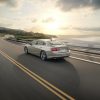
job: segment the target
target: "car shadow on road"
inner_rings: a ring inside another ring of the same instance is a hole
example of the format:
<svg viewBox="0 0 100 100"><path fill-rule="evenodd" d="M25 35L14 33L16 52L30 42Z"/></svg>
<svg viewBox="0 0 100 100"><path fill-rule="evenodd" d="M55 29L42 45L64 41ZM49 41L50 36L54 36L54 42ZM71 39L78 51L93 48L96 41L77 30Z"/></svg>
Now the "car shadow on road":
<svg viewBox="0 0 100 100"><path fill-rule="evenodd" d="M29 54L28 55L26 54L22 54L18 56L17 61L19 62L26 67L37 74L45 79L59 88L64 91L74 96L76 96L78 92L77 93L80 83L80 78L77 71L74 66L74 65L70 63L70 62L63 59L51 59L46 61L42 61L39 57Z"/></svg>

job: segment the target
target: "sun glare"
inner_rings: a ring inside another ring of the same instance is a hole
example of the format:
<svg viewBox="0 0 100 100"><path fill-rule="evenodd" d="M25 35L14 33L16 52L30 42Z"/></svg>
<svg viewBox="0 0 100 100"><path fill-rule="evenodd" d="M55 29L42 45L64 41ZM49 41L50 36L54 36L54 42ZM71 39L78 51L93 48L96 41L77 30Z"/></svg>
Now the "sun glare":
<svg viewBox="0 0 100 100"><path fill-rule="evenodd" d="M63 19L63 18L60 12L56 10L55 12L54 10L50 13L48 13L44 16L47 18L53 19L49 21L44 23L45 24L42 24L44 28L44 30L46 33L53 34L57 34L57 36L60 31L61 26L62 28L63 23L64 23L62 19Z"/></svg>
<svg viewBox="0 0 100 100"><path fill-rule="evenodd" d="M47 24L46 28L49 30L55 31L55 30L59 29L59 23L55 22L53 22L48 24Z"/></svg>
<svg viewBox="0 0 100 100"><path fill-rule="evenodd" d="M44 28L45 26L45 32L52 35L58 35L60 27L60 22L54 21L55 22L45 24Z"/></svg>

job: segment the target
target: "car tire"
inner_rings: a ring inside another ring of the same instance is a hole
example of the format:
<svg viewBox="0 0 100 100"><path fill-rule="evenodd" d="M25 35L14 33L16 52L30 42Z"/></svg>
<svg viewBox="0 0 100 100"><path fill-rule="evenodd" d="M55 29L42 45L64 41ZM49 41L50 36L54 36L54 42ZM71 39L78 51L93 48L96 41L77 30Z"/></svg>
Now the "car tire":
<svg viewBox="0 0 100 100"><path fill-rule="evenodd" d="M30 52L28 52L28 48L26 47L24 47L24 51L26 55L27 54Z"/></svg>
<svg viewBox="0 0 100 100"><path fill-rule="evenodd" d="M46 61L47 60L47 56L45 51L41 51L40 56L41 60Z"/></svg>

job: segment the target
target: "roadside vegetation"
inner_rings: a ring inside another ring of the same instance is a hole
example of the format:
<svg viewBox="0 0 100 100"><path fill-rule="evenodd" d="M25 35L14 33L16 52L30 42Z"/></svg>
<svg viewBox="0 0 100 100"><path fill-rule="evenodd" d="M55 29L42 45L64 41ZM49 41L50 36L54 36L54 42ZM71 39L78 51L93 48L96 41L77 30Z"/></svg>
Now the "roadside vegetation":
<svg viewBox="0 0 100 100"><path fill-rule="evenodd" d="M2 36L9 35L8 39L22 40L26 40L37 39L47 39L52 38L57 36L44 34L43 33L33 32L27 32L23 30L16 29L12 29L8 28L0 27L0 36ZM15 37L10 37L10 35L13 35Z"/></svg>

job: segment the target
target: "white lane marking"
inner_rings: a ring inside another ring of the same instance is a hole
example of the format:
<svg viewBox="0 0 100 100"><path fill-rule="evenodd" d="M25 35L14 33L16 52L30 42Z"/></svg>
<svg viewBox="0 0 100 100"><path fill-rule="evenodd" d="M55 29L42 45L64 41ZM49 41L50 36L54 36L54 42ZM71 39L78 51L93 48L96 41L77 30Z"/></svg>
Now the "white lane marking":
<svg viewBox="0 0 100 100"><path fill-rule="evenodd" d="M71 58L83 61L91 63L98 64L100 65L100 62L97 62L89 60L84 59L71 56L69 57Z"/></svg>
<svg viewBox="0 0 100 100"><path fill-rule="evenodd" d="M71 53L72 54L80 55L92 57L92 58L96 58L100 59L100 57L91 56L84 54L83 54Z"/></svg>

